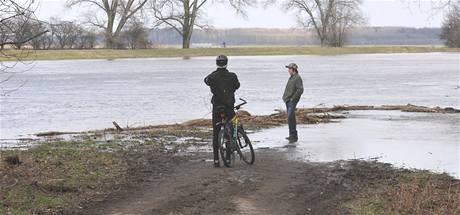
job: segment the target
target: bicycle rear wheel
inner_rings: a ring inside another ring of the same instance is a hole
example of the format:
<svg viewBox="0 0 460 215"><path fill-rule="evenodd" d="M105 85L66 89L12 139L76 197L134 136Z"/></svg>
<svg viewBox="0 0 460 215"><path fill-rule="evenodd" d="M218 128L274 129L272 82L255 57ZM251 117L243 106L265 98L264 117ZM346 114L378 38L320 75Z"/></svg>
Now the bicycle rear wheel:
<svg viewBox="0 0 460 215"><path fill-rule="evenodd" d="M238 153L243 161L248 164L251 165L255 162L255 155L253 147L250 140L245 132L242 127L238 128L237 139L237 149Z"/></svg>
<svg viewBox="0 0 460 215"><path fill-rule="evenodd" d="M226 138L226 131L223 127L218 134L218 139L219 149L220 155L224 165L227 167L231 167L232 160L229 151L230 153L230 151L229 147L230 143L228 138Z"/></svg>

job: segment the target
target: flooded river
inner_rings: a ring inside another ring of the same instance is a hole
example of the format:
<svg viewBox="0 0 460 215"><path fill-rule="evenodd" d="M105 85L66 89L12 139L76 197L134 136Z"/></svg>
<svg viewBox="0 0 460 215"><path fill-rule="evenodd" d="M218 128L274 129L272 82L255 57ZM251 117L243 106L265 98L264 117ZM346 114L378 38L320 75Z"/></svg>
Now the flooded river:
<svg viewBox="0 0 460 215"><path fill-rule="evenodd" d="M24 71L7 84L12 86L28 81L24 87L6 97L0 97L0 139L13 139L44 131L79 131L112 127L112 121L116 121L122 126L137 126L181 122L192 119L210 117L210 92L203 82L203 78L214 69L214 57L200 57L189 59L170 58L103 60L42 61L25 66L16 66L15 71ZM276 108L284 108L281 95L288 77L284 65L294 61L300 65L300 73L304 80L305 92L299 106L310 107L318 105L330 106L338 104L368 105L401 104L410 104L460 108L460 53L430 53L426 54L381 54L326 56L284 56L230 57L229 69L238 74L241 84L238 96L246 98L249 102L245 109L254 114L269 114ZM377 111L365 112L350 112L349 118L337 123L299 126L301 140L296 147L284 148L287 127L282 127L265 130L251 135L258 147L275 147L290 151L289 158L318 161L359 158L374 158L401 166L443 171L459 177L460 137L459 115L445 114L403 113L396 111Z"/></svg>
<svg viewBox="0 0 460 215"><path fill-rule="evenodd" d="M18 71L26 71L17 75L8 85L17 85L26 79L27 85L6 97L0 97L0 139L8 139L44 131L78 131L111 127L111 121L117 121L120 125L140 126L144 125L182 122L191 119L210 117L210 95L208 87L204 85L203 78L214 69L214 57L200 57L186 60L177 58L98 60L48 61L38 61L31 65L14 67ZM460 107L460 78L459 65L460 61L458 53L431 53L427 54L381 54L326 56L280 56L230 57L229 69L238 74L241 84L238 96L246 98L249 103L245 108L252 113L259 114L271 113L275 108L284 108L281 95L288 77L284 65L291 62L297 62L304 80L305 92L299 106L311 107L320 104L328 106L339 104L361 104L366 105L399 104L434 105Z"/></svg>

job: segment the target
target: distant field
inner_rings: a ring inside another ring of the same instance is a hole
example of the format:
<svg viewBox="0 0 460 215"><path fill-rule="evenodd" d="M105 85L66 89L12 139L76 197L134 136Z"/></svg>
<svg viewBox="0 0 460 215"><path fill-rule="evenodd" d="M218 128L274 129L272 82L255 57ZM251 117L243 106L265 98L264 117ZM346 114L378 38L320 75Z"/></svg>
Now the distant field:
<svg viewBox="0 0 460 215"><path fill-rule="evenodd" d="M311 46L300 46L296 47L290 46L243 46L241 47L219 48L193 48L185 50L177 48L165 48L149 49L127 50L99 49L81 50L47 50L25 51L7 50L3 53L21 55L21 60L54 60L77 59L106 59L129 58L175 57L215 56L221 54L232 56L273 55L329 55L352 54L381 53L412 53L435 52L460 52L460 49L454 49L438 46L353 46L341 48L327 48ZM8 61L15 60L15 58L5 58L0 55L0 61Z"/></svg>

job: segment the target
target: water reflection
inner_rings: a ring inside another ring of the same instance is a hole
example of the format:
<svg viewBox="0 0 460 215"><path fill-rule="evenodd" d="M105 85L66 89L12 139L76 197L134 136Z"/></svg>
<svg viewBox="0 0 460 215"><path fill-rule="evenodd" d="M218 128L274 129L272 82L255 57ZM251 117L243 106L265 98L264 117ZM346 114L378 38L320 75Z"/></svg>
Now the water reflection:
<svg viewBox="0 0 460 215"><path fill-rule="evenodd" d="M397 111L359 111L351 112L349 118L343 120L339 123L300 126L299 131L300 141L293 147L286 147L287 143L284 138L287 134L287 127L268 129L258 133L251 134L250 138L255 142L255 147L272 147L287 151L290 159L317 161L330 161L352 159L374 159L384 162L388 162L400 167L427 169L439 172L446 172L456 177L460 177L460 114L452 114L405 113Z"/></svg>

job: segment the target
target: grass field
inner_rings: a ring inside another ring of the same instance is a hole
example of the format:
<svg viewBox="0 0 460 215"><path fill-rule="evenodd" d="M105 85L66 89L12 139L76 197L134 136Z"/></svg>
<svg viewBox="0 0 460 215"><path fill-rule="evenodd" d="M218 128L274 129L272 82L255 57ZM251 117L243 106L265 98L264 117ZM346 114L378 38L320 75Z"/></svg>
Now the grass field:
<svg viewBox="0 0 460 215"><path fill-rule="evenodd" d="M292 46L246 46L242 47L218 48L193 48L189 49L169 48L126 50L102 49L76 50L37 50L31 51L4 50L3 53L9 55L16 55L22 60L54 60L77 59L107 59L130 58L176 57L216 56L220 54L224 54L230 56L242 56L281 55L329 55L352 54L387 53L413 53L436 52L460 52L460 49L455 49L438 46L353 46L341 48L329 48L310 46L300 46L296 47ZM12 61L17 59L15 57L9 58L4 55L0 55L0 61Z"/></svg>

